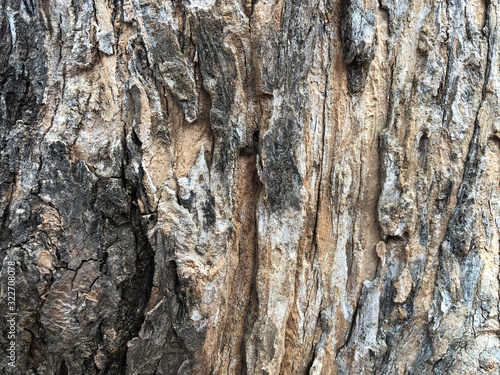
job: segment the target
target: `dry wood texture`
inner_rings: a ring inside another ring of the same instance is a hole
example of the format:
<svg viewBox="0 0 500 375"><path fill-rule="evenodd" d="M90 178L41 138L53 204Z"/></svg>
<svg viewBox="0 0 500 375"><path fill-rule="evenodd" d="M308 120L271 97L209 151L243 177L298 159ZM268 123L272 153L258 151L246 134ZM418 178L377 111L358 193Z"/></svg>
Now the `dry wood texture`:
<svg viewBox="0 0 500 375"><path fill-rule="evenodd" d="M81 0L1 0L0 9L0 258L3 264L0 275L0 372L8 374L248 374L499 374L500 106L500 6L497 0ZM11 264L16 274L16 361L9 366L8 275Z"/></svg>

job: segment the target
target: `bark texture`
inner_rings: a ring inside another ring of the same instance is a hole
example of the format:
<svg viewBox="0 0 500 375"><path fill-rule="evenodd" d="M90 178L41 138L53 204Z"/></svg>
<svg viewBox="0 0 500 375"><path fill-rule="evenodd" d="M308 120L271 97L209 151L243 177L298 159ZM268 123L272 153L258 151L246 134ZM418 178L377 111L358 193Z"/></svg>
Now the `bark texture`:
<svg viewBox="0 0 500 375"><path fill-rule="evenodd" d="M1 0L0 5L0 250L1 268L0 372L20 374L472 374L499 373L500 357L499 285L500 195L500 5L497 0L101 0ZM17 328L15 369L8 365L7 279L11 261L16 268Z"/></svg>

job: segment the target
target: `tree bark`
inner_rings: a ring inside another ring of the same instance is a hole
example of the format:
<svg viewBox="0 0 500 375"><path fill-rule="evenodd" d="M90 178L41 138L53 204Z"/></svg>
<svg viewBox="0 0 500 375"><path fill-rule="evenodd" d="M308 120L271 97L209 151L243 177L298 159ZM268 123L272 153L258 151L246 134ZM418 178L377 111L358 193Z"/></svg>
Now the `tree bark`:
<svg viewBox="0 0 500 375"><path fill-rule="evenodd" d="M3 0L0 4L0 214L1 232L0 367L5 374L462 374L499 373L500 357L499 283L500 277L500 59L500 8L497 1L363 0Z"/></svg>

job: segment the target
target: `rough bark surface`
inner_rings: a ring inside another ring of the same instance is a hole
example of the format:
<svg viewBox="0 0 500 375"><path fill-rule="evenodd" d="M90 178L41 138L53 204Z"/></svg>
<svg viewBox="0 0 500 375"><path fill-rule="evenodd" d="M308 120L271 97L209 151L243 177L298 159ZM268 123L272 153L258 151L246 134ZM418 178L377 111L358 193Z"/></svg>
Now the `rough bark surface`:
<svg viewBox="0 0 500 375"><path fill-rule="evenodd" d="M500 362L499 280L500 200L500 6L497 0L113 0L1 0L0 5L0 253L1 261L0 372L22 374L498 374ZM9 265L16 264L16 367L9 366L7 285Z"/></svg>

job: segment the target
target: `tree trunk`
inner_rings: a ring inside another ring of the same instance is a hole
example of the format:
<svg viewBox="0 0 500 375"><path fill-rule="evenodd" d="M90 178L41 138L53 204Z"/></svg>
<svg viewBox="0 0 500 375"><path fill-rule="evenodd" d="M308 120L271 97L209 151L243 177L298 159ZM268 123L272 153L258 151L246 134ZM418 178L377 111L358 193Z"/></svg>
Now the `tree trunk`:
<svg viewBox="0 0 500 375"><path fill-rule="evenodd" d="M0 7L0 199L1 236L0 367L5 374L461 374L499 373L500 357L499 285L500 193L500 8L497 1L363 0L2 0Z"/></svg>

